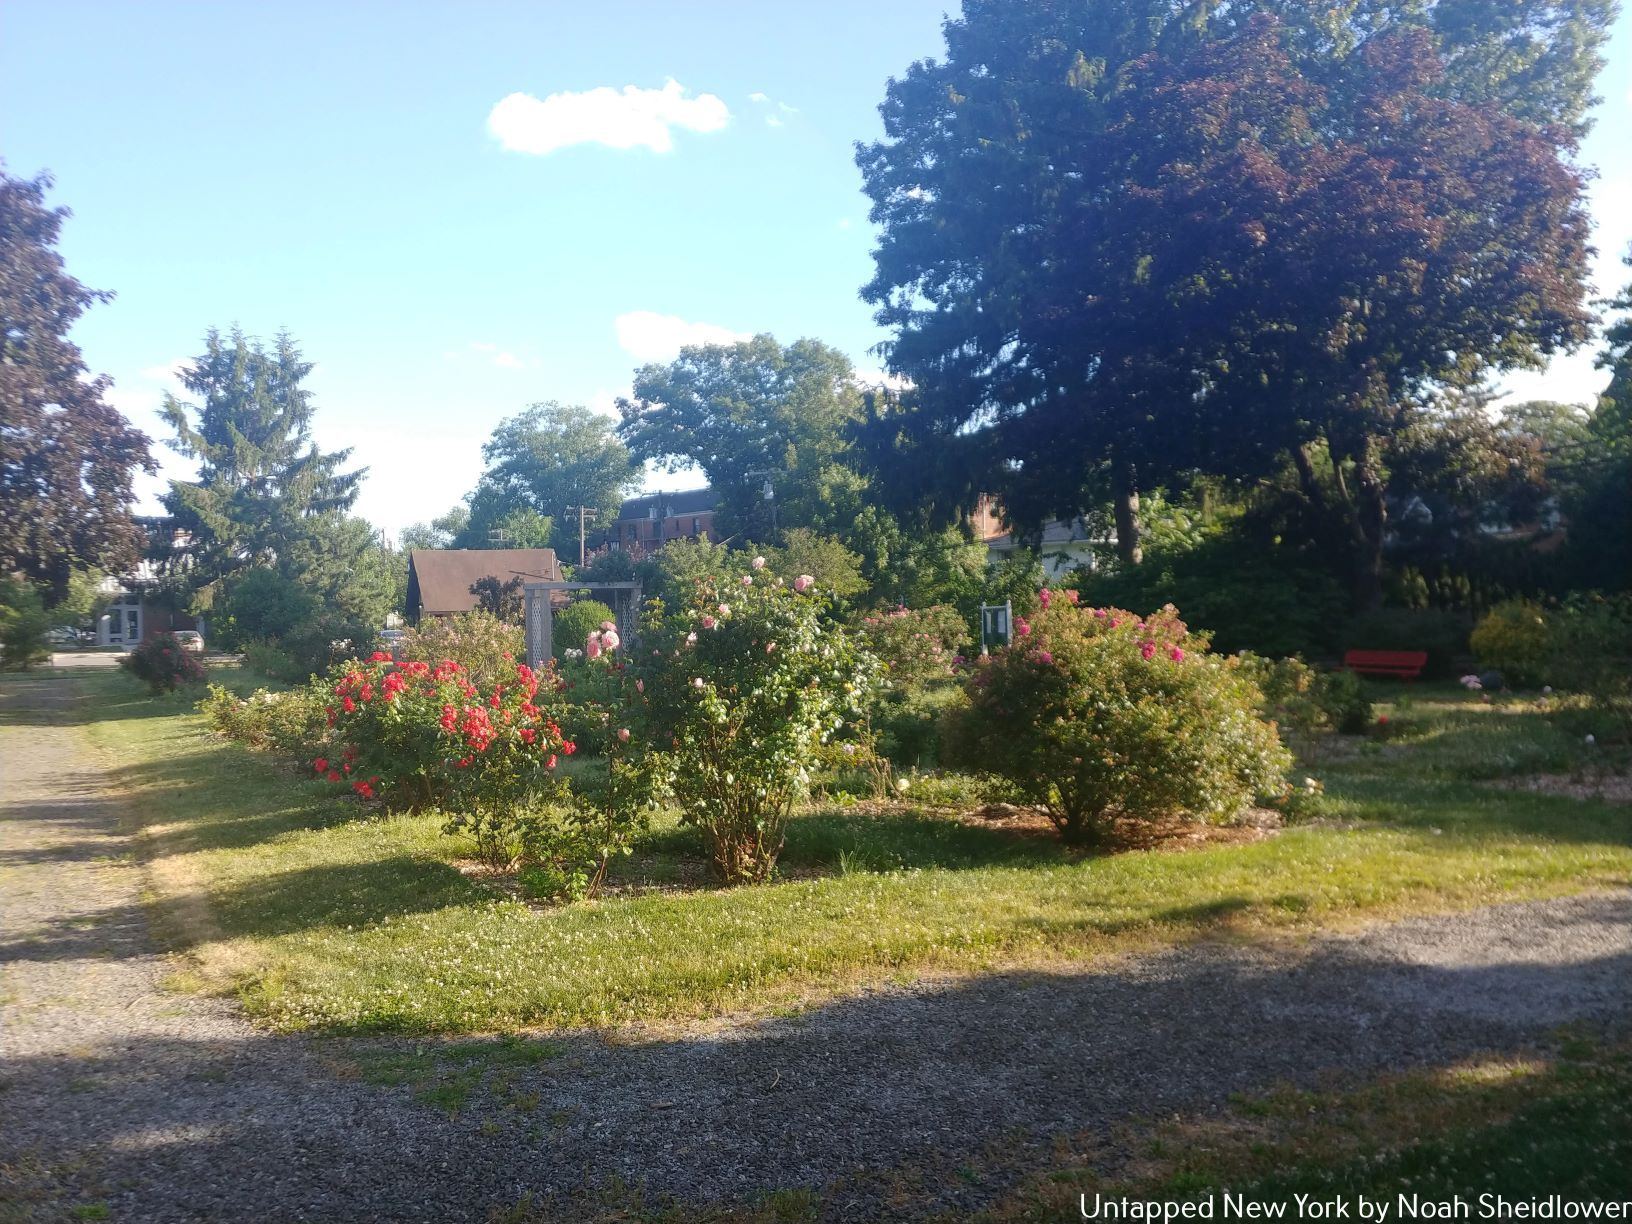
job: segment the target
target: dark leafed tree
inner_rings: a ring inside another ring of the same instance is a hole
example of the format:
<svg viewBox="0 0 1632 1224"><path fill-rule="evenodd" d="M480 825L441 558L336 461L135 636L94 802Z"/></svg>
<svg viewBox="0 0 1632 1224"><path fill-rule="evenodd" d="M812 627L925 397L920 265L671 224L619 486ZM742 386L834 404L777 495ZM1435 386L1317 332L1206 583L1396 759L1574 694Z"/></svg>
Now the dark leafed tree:
<svg viewBox="0 0 1632 1224"><path fill-rule="evenodd" d="M822 525L828 517L824 503L841 494L845 476L836 465L848 445L846 430L859 419L862 399L849 358L819 341L805 338L785 347L765 334L733 345L687 347L673 363L647 365L636 372L632 398L620 402L623 436L638 459L656 461L672 471L691 464L702 470L721 500L721 526L726 530L766 541L781 527Z"/></svg>
<svg viewBox="0 0 1632 1224"><path fill-rule="evenodd" d="M350 451L322 452L311 439L313 404L302 383L311 369L288 334L280 334L270 348L236 330L226 338L213 328L205 338L206 351L179 374L182 385L200 402L190 403L167 394L162 415L177 433L170 446L200 464L195 481L173 481L165 501L177 528L187 533L186 580L201 606L210 603L218 589L238 572L256 565L301 569L315 539L352 505L365 471L341 472Z"/></svg>
<svg viewBox="0 0 1632 1224"><path fill-rule="evenodd" d="M894 332L888 363L915 383L913 400L875 414L867 435L876 462L907 455L923 484L965 501L979 485L1000 493L1020 526L1069 515L1114 492L1124 558L1135 555L1137 483L1195 470L1241 478L1265 472L1290 450L1306 469L1318 440L1335 465L1337 502L1352 545L1357 600L1379 598L1388 441L1405 423L1402 406L1437 385L1469 385L1490 369L1533 363L1584 338L1585 223L1567 99L1539 118L1459 86L1451 71L1459 48L1430 27L1442 5L1358 5L1343 23L1285 25L1260 6L1096 0L971 4L947 28L947 60L919 64L889 86L883 110L888 140L858 151L881 237L875 278L862 292Z"/></svg>
<svg viewBox="0 0 1632 1224"><path fill-rule="evenodd" d="M112 295L90 290L66 273L55 245L68 210L46 206L49 176L26 180L9 177L0 163L0 573L21 573L47 586L54 600L65 596L74 572L92 568L125 571L139 558L142 538L130 515L134 472L153 469L147 438L104 401L109 379L89 377L79 351L66 334L87 307Z"/></svg>
<svg viewBox="0 0 1632 1224"><path fill-rule="evenodd" d="M518 575L504 582L493 576L482 577L470 586L469 592L477 597L479 610L484 611L504 622L512 624L522 624L525 600L524 589L526 577Z"/></svg>
<svg viewBox="0 0 1632 1224"><path fill-rule="evenodd" d="M461 547L487 547L487 533L503 530L508 546L543 546L553 537L557 550L576 557L578 536L577 507L588 507L594 514L593 522L607 522L614 518L625 494L639 483L639 474L624 443L613 433L614 421L581 406L551 402L536 404L498 426L482 449L487 466L469 500L469 521L457 535Z"/></svg>

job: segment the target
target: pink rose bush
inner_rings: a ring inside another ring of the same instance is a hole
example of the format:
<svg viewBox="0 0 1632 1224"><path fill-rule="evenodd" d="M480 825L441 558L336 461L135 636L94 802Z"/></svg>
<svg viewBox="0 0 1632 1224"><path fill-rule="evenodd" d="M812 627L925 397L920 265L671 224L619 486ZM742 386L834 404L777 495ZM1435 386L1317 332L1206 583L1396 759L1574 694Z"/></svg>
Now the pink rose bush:
<svg viewBox="0 0 1632 1224"><path fill-rule="evenodd" d="M1084 609L1060 592L1052 592L1008 647L978 661L965 686L970 704L951 718L949 762L1006 778L1051 816L1064 841L1082 846L1103 839L1114 820L1180 815L1200 820L1231 818L1258 796L1280 794L1291 760L1273 724L1257 716L1262 699L1246 672L1209 653L1205 636L1191 634L1171 606L1143 619L1120 609Z"/></svg>
<svg viewBox="0 0 1632 1224"><path fill-rule="evenodd" d="M793 805L803 795L823 745L854 730L880 674L878 663L844 629L825 620L826 601L811 591L812 582L783 585L756 566L764 580L744 584L740 578L700 582L690 606L650 614L643 627L633 707L644 730L651 765L686 822L702 830L716 872L727 882L763 881L773 872ZM720 602L724 589L730 589L732 604Z"/></svg>

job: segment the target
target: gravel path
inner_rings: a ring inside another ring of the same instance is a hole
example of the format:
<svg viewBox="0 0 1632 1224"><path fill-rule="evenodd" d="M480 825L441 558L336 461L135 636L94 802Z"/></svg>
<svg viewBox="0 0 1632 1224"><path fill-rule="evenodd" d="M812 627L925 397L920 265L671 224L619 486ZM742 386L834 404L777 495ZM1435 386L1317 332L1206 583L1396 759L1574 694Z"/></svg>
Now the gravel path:
<svg viewBox="0 0 1632 1224"><path fill-rule="evenodd" d="M1282 1081L1304 1084L1522 1047L1565 1021L1625 1026L1632 997L1632 895L1600 895L1377 926L1357 934L1250 947L1198 944L1084 973L987 977L884 990L786 1019L731 1026L715 1034L637 1044L583 1035L554 1039L555 1055L534 1065L482 1070L440 1044L274 1037L246 1023L230 1004L165 992L166 961L151 944L119 798L109 794L78 729L65 720L61 682L27 680L0 691L0 1221L67 1219L74 1204L106 1203L112 1220L484 1220L493 1209L616 1177L692 1201L737 1200L773 1188L829 1185L863 1169L913 1164L952 1167L994 1142L1046 1155L1050 1136L1210 1104ZM827 1196L834 1218L879 1219L881 1201L861 1190ZM975 1191L952 1176L918 1206L957 1210ZM456 1113L420 1099L428 1089L458 1087L464 1071L475 1083Z"/></svg>

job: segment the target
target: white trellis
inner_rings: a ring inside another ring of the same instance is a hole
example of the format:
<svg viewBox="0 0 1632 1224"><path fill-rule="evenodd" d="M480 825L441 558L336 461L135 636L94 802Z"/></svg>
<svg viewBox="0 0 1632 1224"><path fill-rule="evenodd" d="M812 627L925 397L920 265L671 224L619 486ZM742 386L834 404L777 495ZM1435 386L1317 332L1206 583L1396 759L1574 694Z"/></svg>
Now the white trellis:
<svg viewBox="0 0 1632 1224"><path fill-rule="evenodd" d="M554 610L550 596L555 591L586 592L599 599L604 592L611 597L605 601L611 606L620 637L626 644L633 644L637 635L642 586L637 582L599 582L546 581L527 583L524 587L524 619L527 659L530 666L540 668L553 656L553 628Z"/></svg>

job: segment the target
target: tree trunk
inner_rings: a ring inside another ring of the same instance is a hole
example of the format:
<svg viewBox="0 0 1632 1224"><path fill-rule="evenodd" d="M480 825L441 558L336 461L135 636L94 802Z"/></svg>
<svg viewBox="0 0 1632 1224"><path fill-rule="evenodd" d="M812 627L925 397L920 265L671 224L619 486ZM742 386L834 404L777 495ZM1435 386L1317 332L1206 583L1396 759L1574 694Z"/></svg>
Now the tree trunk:
<svg viewBox="0 0 1632 1224"><path fill-rule="evenodd" d="M1378 445L1376 438L1368 437L1363 446L1356 472L1357 494L1354 517L1357 552L1355 560L1354 597L1357 610L1370 612L1380 607L1383 601L1383 551L1387 520L1386 489L1377 453Z"/></svg>
<svg viewBox="0 0 1632 1224"><path fill-rule="evenodd" d="M1125 565L1139 565L1142 561L1142 548L1140 543L1139 500L1136 469L1130 464L1118 466L1114 487L1114 514L1119 558Z"/></svg>

